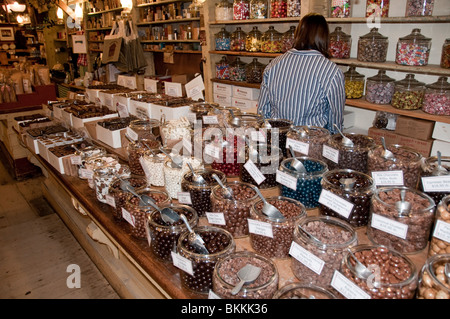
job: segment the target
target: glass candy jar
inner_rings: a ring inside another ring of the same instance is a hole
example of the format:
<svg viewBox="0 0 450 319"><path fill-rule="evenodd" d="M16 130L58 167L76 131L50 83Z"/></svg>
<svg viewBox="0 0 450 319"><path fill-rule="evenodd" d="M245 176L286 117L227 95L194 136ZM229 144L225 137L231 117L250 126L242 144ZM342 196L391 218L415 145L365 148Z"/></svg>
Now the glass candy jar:
<svg viewBox="0 0 450 319"><path fill-rule="evenodd" d="M231 34L231 39L230 50L233 51L245 51L245 45L247 34L243 31L242 31L241 27L237 27L235 31Z"/></svg>
<svg viewBox="0 0 450 319"><path fill-rule="evenodd" d="M239 57L238 56L234 62L230 64L229 71L230 77L230 81L238 81L245 82L246 80L246 76L245 72L246 66L247 64L241 61Z"/></svg>
<svg viewBox="0 0 450 319"><path fill-rule="evenodd" d="M128 162L130 167L131 173L137 175L145 175L145 172L143 168L140 160L143 156L151 154L149 148L156 151L160 148L161 144L155 137L151 138L141 139L134 142L130 142L127 147L128 158Z"/></svg>
<svg viewBox="0 0 450 319"><path fill-rule="evenodd" d="M109 188L113 180L118 176L121 178L126 178L130 176L130 169L127 165L118 164L114 165L101 167L94 169L93 179L94 183L94 189L96 194L97 200L103 203L108 203Z"/></svg>
<svg viewBox="0 0 450 319"><path fill-rule="evenodd" d="M270 299L278 288L279 276L277 268L275 264L272 260L258 254L247 251L245 252L236 252L223 259L219 260L214 270L213 277L213 292L222 299ZM233 288L237 285L240 280L237 274L238 271L248 264L261 268L261 273L255 281L246 285L236 294L232 293Z"/></svg>
<svg viewBox="0 0 450 319"><path fill-rule="evenodd" d="M134 140L147 139L152 139L156 138L160 136L160 132L159 130L160 126L160 122L155 119L151 119L143 120L140 119L136 120L132 120L127 130L127 134L129 134L130 138Z"/></svg>
<svg viewBox="0 0 450 319"><path fill-rule="evenodd" d="M190 170L189 166L187 165L188 161L194 169L203 168L203 164L201 160L195 157L191 157L183 156L182 161L181 167L175 165L171 159L166 159L164 163L164 169L163 167L164 176L165 188L171 198L178 199L178 193L182 191L181 183L184 175Z"/></svg>
<svg viewBox="0 0 450 319"><path fill-rule="evenodd" d="M373 180L369 175L349 169L339 169L326 172L322 179L322 192L323 200L318 208L321 215L332 216L343 220L355 227L359 227L366 226L369 220L371 199L375 188L375 184Z"/></svg>
<svg viewBox="0 0 450 319"><path fill-rule="evenodd" d="M172 262L172 252L174 247L176 247L179 236L188 230L185 224L181 219L173 223L167 223L162 219L160 211L153 209L154 210L148 213L146 221L150 250L156 258L164 262ZM197 227L198 221L198 216L194 208L185 205L169 203L159 205L160 210L167 208L171 209L180 215L183 214L186 218L191 228Z"/></svg>
<svg viewBox="0 0 450 319"><path fill-rule="evenodd" d="M287 0L287 17L300 17L301 15L301 1L299 0Z"/></svg>
<svg viewBox="0 0 450 319"><path fill-rule="evenodd" d="M191 262L192 266L192 272L180 270L181 286L192 292L202 294L207 294L213 287L212 283L213 279L213 272L216 265L219 261L234 253L236 249L236 244L231 234L227 231L220 228L209 226L198 226L192 229L196 233L203 239L205 248L208 250L209 254L200 254L189 242L188 237L191 233L185 232L180 235L177 245L177 253Z"/></svg>
<svg viewBox="0 0 450 319"><path fill-rule="evenodd" d="M295 32L296 28L295 26L291 26L288 31L287 31L283 34L282 39L281 52L286 52L291 49L293 48L295 37Z"/></svg>
<svg viewBox="0 0 450 319"><path fill-rule="evenodd" d="M273 26L269 26L269 29L265 32L263 34L261 40L261 52L268 53L274 53L281 52L281 46L282 34L279 32L275 30Z"/></svg>
<svg viewBox="0 0 450 319"><path fill-rule="evenodd" d="M351 7L350 0L331 0L330 11L330 17L335 18L346 18L350 17L351 13Z"/></svg>
<svg viewBox="0 0 450 319"><path fill-rule="evenodd" d="M217 79L229 80L229 63L226 56L223 56L222 59L215 64L215 74Z"/></svg>
<svg viewBox="0 0 450 319"><path fill-rule="evenodd" d="M428 252L428 257L433 256L439 254L450 254L450 195L447 195L441 199L437 206L433 232Z"/></svg>
<svg viewBox="0 0 450 319"><path fill-rule="evenodd" d="M330 54L332 58L346 59L350 58L351 44L351 36L347 34L342 31L342 27L336 27L334 31L330 33L329 38L329 48Z"/></svg>
<svg viewBox="0 0 450 319"><path fill-rule="evenodd" d="M445 40L445 41L442 48L441 59L440 66L443 68L450 68L450 38L449 38Z"/></svg>
<svg viewBox="0 0 450 319"><path fill-rule="evenodd" d="M270 17L273 18L283 18L287 17L287 1L285 0L271 0L271 4Z"/></svg>
<svg viewBox="0 0 450 319"><path fill-rule="evenodd" d="M386 17L390 16L388 15L390 4L390 0L367 0L366 3L366 12L365 16L374 18L377 17Z"/></svg>
<svg viewBox="0 0 450 319"><path fill-rule="evenodd" d="M101 147L93 146L89 146L80 150L76 150L75 157L79 157L79 163L78 175L80 179L87 179L86 174L85 175L86 169L85 164L89 159L100 156L103 156L107 154L106 149Z"/></svg>
<svg viewBox="0 0 450 319"><path fill-rule="evenodd" d="M257 52L261 51L261 42L262 34L259 30L257 26L254 26L251 31L247 34L245 48L246 51L251 52Z"/></svg>
<svg viewBox="0 0 450 319"><path fill-rule="evenodd" d="M378 28L371 28L370 32L360 37L358 41L357 60L364 62L385 62L386 60L388 48L388 37L384 36L378 32Z"/></svg>
<svg viewBox="0 0 450 319"><path fill-rule="evenodd" d="M294 230L294 238L290 252L292 257L291 262L291 268L294 275L298 279L303 283L308 283L329 289L335 270L339 269L342 259L348 248L357 245L357 235L353 227L344 221L333 217L325 216L308 216L298 221ZM319 240L316 241L305 234L301 229L304 229Z"/></svg>
<svg viewBox="0 0 450 319"><path fill-rule="evenodd" d="M263 19L267 18L269 3L268 5L268 0L250 0L250 19Z"/></svg>
<svg viewBox="0 0 450 319"><path fill-rule="evenodd" d="M394 92L393 97L391 103L392 106L398 109L413 110L419 109L422 107L425 90L425 83L417 81L414 77L416 76L413 74L407 74L405 78L402 80L394 82Z"/></svg>
<svg viewBox="0 0 450 319"><path fill-rule="evenodd" d="M267 66L259 62L257 58L253 58L253 61L246 66L246 79L248 83L261 83L262 81L264 69Z"/></svg>
<svg viewBox="0 0 450 319"><path fill-rule="evenodd" d="M407 0L406 7L406 11L405 15L406 17L413 16L431 16L434 8L434 0Z"/></svg>
<svg viewBox="0 0 450 319"><path fill-rule="evenodd" d="M348 71L344 73L345 83L345 90L346 98L351 99L357 99L362 97L363 96L364 88L364 81L365 77L361 74L356 71L356 67L352 66L350 66Z"/></svg>
<svg viewBox="0 0 450 319"><path fill-rule="evenodd" d="M221 0L220 2L215 5L215 18L217 21L226 20L233 20L233 4L229 2L226 0Z"/></svg>
<svg viewBox="0 0 450 319"><path fill-rule="evenodd" d="M431 197L413 188L402 186L394 187L390 186L388 187L378 187L371 199L371 215L367 230L367 234L370 241L374 244L379 245L383 245L402 253L411 254L418 253L427 247L432 226L434 219L435 204ZM398 202L410 202L410 208L404 210L400 207Z"/></svg>
<svg viewBox="0 0 450 319"><path fill-rule="evenodd" d="M365 98L368 102L376 104L390 104L391 102L394 91L394 84L395 80L386 75L386 70L379 70L377 75L367 78L365 94Z"/></svg>
<svg viewBox="0 0 450 319"><path fill-rule="evenodd" d="M233 20L242 20L249 19L250 15L250 1L248 0L234 0L233 5Z"/></svg>
<svg viewBox="0 0 450 319"><path fill-rule="evenodd" d="M281 219L276 219L269 217L262 212L263 204L262 200L257 201L253 206L250 215L249 222L250 242L253 249L257 252L269 258L288 258L291 245L293 238L294 229L299 220L306 217L306 209L304 205L298 201L293 199L280 196L266 198L266 201L270 204L275 206L285 218ZM267 232L261 231L260 225L264 225L271 230Z"/></svg>
<svg viewBox="0 0 450 319"><path fill-rule="evenodd" d="M418 278L415 265L407 256L383 246L365 245L359 245L350 249L353 255L365 266L373 272L373 276L369 276L365 281L359 278L355 268L356 263L353 257L347 252L343 258L340 270L343 275L360 289L357 298L364 299L413 299L417 288L417 280ZM342 296L349 298L355 298L355 296L345 294L347 290L342 290Z"/></svg>
<svg viewBox="0 0 450 319"><path fill-rule="evenodd" d="M445 270L446 264L450 264L450 254L448 253L446 254L438 255L428 258L426 262L422 268L419 276L419 286L417 290L417 299L443 299L447 300L450 299L450 286L448 278L445 274Z"/></svg>
<svg viewBox="0 0 450 319"><path fill-rule="evenodd" d="M421 175L419 182L418 189L422 191L431 197L437 204L441 201L444 196L450 195L450 189L445 181L448 180L448 176L450 173L450 156L440 156L440 159L436 156L432 156L421 160L421 168L422 166ZM440 153L438 150L438 156Z"/></svg>
<svg viewBox="0 0 450 319"><path fill-rule="evenodd" d="M220 51L229 51L230 49L230 45L231 41L230 34L225 28L221 28L221 31L216 34L215 35L215 50Z"/></svg>
<svg viewBox="0 0 450 319"><path fill-rule="evenodd" d="M327 140L328 141L331 136L330 132L327 129L315 126L293 126L287 134L286 137L286 147L291 146L294 152L295 156L307 156L313 159L323 160L323 146Z"/></svg>
<svg viewBox="0 0 450 319"><path fill-rule="evenodd" d="M292 120L277 118L271 118L269 119L265 119L262 125L261 130L265 133L266 139L266 144L273 144L278 145L281 150L284 157L288 157L287 145L286 144L287 138L287 134L293 124ZM272 142L273 139L276 142Z"/></svg>
<svg viewBox="0 0 450 319"><path fill-rule="evenodd" d="M450 115L450 83L448 83L447 78L442 76L435 82L426 86L423 100L422 109L426 113L438 115Z"/></svg>
<svg viewBox="0 0 450 319"><path fill-rule="evenodd" d="M282 287L277 291L273 297L273 299L338 299L335 295L330 289L326 289L316 285L300 283L291 283Z"/></svg>
<svg viewBox="0 0 450 319"><path fill-rule="evenodd" d="M412 33L404 37L399 38L397 45L396 55L395 62L400 65L417 66L424 66L428 64L429 57L431 46L431 39L424 36L420 33L421 29L416 28L412 30Z"/></svg>
<svg viewBox="0 0 450 319"><path fill-rule="evenodd" d="M291 165L293 158L284 159L280 165L279 172L277 172L277 177L281 185L281 196L288 197L299 201L307 208L314 208L320 206L318 201L322 190L321 182L323 175L328 169L328 167L326 163L320 160L314 159L307 157L296 157L297 160L301 161L307 172L300 172L294 169Z"/></svg>

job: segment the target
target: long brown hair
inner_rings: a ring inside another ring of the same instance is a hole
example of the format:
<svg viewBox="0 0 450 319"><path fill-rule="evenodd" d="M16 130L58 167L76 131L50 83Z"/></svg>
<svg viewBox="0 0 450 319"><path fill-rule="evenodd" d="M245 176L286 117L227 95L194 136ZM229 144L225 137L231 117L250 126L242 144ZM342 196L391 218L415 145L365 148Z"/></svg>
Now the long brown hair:
<svg viewBox="0 0 450 319"><path fill-rule="evenodd" d="M308 50L313 49L318 51L322 53L325 57L329 58L329 46L328 42L329 34L329 30L328 25L325 18L321 15L316 13L309 13L302 18L295 32L294 48L298 50Z"/></svg>

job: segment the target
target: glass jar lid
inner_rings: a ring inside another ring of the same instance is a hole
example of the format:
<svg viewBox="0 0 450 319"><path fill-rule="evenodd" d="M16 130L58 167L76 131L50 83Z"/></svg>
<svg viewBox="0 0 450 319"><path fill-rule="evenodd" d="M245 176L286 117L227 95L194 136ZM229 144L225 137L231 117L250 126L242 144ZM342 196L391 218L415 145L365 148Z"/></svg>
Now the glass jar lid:
<svg viewBox="0 0 450 319"><path fill-rule="evenodd" d="M416 76L413 74L407 74L405 78L402 80L397 81L396 80L395 85L401 86L407 88L417 88L426 84L424 83L419 81L414 78Z"/></svg>
<svg viewBox="0 0 450 319"><path fill-rule="evenodd" d="M402 37L399 38L400 41L404 41L423 42L427 42L431 41L431 38L428 38L421 34L421 29L415 28L414 28L410 34L406 36Z"/></svg>
<svg viewBox="0 0 450 319"><path fill-rule="evenodd" d="M219 8L233 8L233 4L229 2L226 0L222 0L218 3L216 3L216 7Z"/></svg>
<svg viewBox="0 0 450 319"><path fill-rule="evenodd" d="M224 28L221 28L220 32L219 32L216 34L215 35L216 38L228 38L230 37L230 33Z"/></svg>
<svg viewBox="0 0 450 319"><path fill-rule="evenodd" d="M215 107L219 105L218 104L205 102L198 102L200 103L195 103L190 106L190 110L193 112L198 113L205 113L205 115ZM226 57L223 57L222 60L225 58L226 60Z"/></svg>
<svg viewBox="0 0 450 319"><path fill-rule="evenodd" d="M228 64L228 60L226 56L222 56L221 60L215 64Z"/></svg>
<svg viewBox="0 0 450 319"><path fill-rule="evenodd" d="M329 36L331 41L331 39L335 40L339 40L348 41L351 37L351 36L347 34L342 31L342 27L337 27L336 26L335 31L331 32Z"/></svg>
<svg viewBox="0 0 450 319"><path fill-rule="evenodd" d="M360 80L364 79L365 76L361 74L356 71L356 67L354 66L350 66L347 72L344 73L345 79L351 80L353 79Z"/></svg>
<svg viewBox="0 0 450 319"><path fill-rule="evenodd" d="M426 85L426 88L442 91L449 91L450 89L450 83L446 81L448 80L448 78L443 76L440 76L437 81L433 83Z"/></svg>
<svg viewBox="0 0 450 319"><path fill-rule="evenodd" d="M234 62L229 65L232 67L240 68L242 69L243 67L244 69L247 64L241 61L239 57L238 56Z"/></svg>
<svg viewBox="0 0 450 319"><path fill-rule="evenodd" d="M251 62L247 64L247 69L264 69L265 65L259 62L257 58L253 58L252 62Z"/></svg>
<svg viewBox="0 0 450 319"><path fill-rule="evenodd" d="M231 37L232 37L236 39L244 38L246 37L246 33L240 28L242 27L237 27L235 31L232 32Z"/></svg>
<svg viewBox="0 0 450 319"><path fill-rule="evenodd" d="M250 32L249 31L248 36L253 37L260 37L262 35L261 30L260 32L257 26L254 26Z"/></svg>
<svg viewBox="0 0 450 319"><path fill-rule="evenodd" d="M385 83L386 82L393 82L396 80L386 75L386 71L384 70L379 70L377 74L377 75L370 77L367 79L368 81L379 82Z"/></svg>
<svg viewBox="0 0 450 319"><path fill-rule="evenodd" d="M360 37L361 40L371 40L369 39L376 40L386 40L389 38L385 36L378 32L378 28L372 28L369 33L366 34Z"/></svg>

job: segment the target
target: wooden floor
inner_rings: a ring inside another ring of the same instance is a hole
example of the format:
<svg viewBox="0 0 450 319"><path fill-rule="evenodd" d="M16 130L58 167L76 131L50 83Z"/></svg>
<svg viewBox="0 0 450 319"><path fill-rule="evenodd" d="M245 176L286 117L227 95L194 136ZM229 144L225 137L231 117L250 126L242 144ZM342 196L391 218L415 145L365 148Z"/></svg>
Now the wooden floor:
<svg viewBox="0 0 450 319"><path fill-rule="evenodd" d="M42 196L41 185L45 177L41 176L21 181L15 180L0 160L0 291L0 299L118 299L119 297L102 275L55 212ZM73 283L73 270L67 268L73 264L78 265L80 270L80 288L69 288L67 283Z"/></svg>

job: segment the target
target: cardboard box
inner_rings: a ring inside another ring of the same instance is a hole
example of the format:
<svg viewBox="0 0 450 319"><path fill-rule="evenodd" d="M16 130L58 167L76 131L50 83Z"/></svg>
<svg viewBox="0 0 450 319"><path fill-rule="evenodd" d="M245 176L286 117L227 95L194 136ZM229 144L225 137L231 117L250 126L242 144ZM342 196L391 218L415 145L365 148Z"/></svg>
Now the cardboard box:
<svg viewBox="0 0 450 319"><path fill-rule="evenodd" d="M64 123L69 127L73 125L73 121L72 120L73 114L68 112L67 112L63 109L61 112L61 121Z"/></svg>
<svg viewBox="0 0 450 319"><path fill-rule="evenodd" d="M227 95L215 93L213 95L213 101L221 106L231 106L232 104L232 99L231 95Z"/></svg>
<svg viewBox="0 0 450 319"><path fill-rule="evenodd" d="M65 159L69 159L73 154L64 156L62 157L58 157L53 153L50 151L48 151L48 160L47 160L59 173L64 174L65 174L64 165L64 161Z"/></svg>
<svg viewBox="0 0 450 319"><path fill-rule="evenodd" d="M216 94L225 95L230 97L231 99L233 92L232 85L219 83L214 82L213 85L213 93Z"/></svg>
<svg viewBox="0 0 450 319"><path fill-rule="evenodd" d="M117 82L117 84L127 88L136 89L138 88L138 83L137 76L135 75L131 76L125 75L118 75Z"/></svg>
<svg viewBox="0 0 450 319"><path fill-rule="evenodd" d="M434 121L425 120L403 116L398 116L396 122L395 133L405 136L412 137L418 139L425 140L429 140L432 136L433 131L434 127Z"/></svg>
<svg viewBox="0 0 450 319"><path fill-rule="evenodd" d="M184 106L170 107L153 104L151 104L151 118L159 120L164 113L166 121L179 119L179 118L184 116L187 117L190 112L190 106L188 105Z"/></svg>
<svg viewBox="0 0 450 319"><path fill-rule="evenodd" d="M425 157L430 157L431 149L433 145L433 139L426 140L422 140L411 137L401 135L391 131L387 130L379 129L374 127L370 127L368 131L368 136L373 138L377 144L381 144L381 137L384 137L385 141L387 145L392 144L396 144L411 148L421 154Z"/></svg>
<svg viewBox="0 0 450 319"><path fill-rule="evenodd" d="M113 148L121 148L122 146L122 135L126 133L126 128L121 129L112 131L112 130L107 129L98 124L98 121L95 126L96 130L96 139L112 147Z"/></svg>
<svg viewBox="0 0 450 319"><path fill-rule="evenodd" d="M260 90L256 88L252 88L237 86L233 85L232 97L236 98L245 99L254 101L258 100L259 94L260 94Z"/></svg>
<svg viewBox="0 0 450 319"><path fill-rule="evenodd" d="M143 102L131 99L129 102L129 114L134 115L141 118L146 118L144 117L152 118L152 104L147 102Z"/></svg>
<svg viewBox="0 0 450 319"><path fill-rule="evenodd" d="M100 105L102 105L108 107L108 109L115 111L116 109L114 104L113 103L113 97L119 93L112 94L114 93L110 93L107 91L102 91L100 92L99 92L98 96L100 100Z"/></svg>
<svg viewBox="0 0 450 319"><path fill-rule="evenodd" d="M435 122L435 124L432 136L434 139L441 140L446 142L450 142L450 124L441 122Z"/></svg>
<svg viewBox="0 0 450 319"><path fill-rule="evenodd" d="M441 155L442 156L446 156L450 157L450 142L439 140L434 140L431 152L431 156L437 156L437 151L440 151Z"/></svg>
<svg viewBox="0 0 450 319"><path fill-rule="evenodd" d="M118 114L116 113L112 114L110 114L103 116L99 117L95 117L87 118L82 119L75 116L72 116L72 127L75 128L81 128L85 126L85 123L100 120L107 119L111 118L118 117Z"/></svg>
<svg viewBox="0 0 450 319"><path fill-rule="evenodd" d="M257 108L257 101L252 101L252 100L237 98L233 97L231 98L232 102L231 106L236 107L240 109L245 112L256 112Z"/></svg>
<svg viewBox="0 0 450 319"><path fill-rule="evenodd" d="M195 75L193 74L176 74L171 76L171 82L182 83L180 84L185 84L194 79Z"/></svg>
<svg viewBox="0 0 450 319"><path fill-rule="evenodd" d="M85 96L87 101L93 103L99 104L100 103L99 92L102 90L100 89L88 89L88 87L85 91Z"/></svg>

